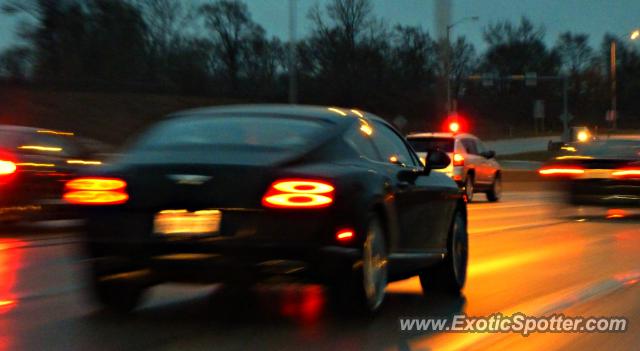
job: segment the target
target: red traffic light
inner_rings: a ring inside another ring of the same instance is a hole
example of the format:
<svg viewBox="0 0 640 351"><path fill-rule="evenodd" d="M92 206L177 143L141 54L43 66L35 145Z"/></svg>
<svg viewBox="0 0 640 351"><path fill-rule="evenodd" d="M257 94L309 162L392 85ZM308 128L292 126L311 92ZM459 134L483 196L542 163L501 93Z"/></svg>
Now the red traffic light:
<svg viewBox="0 0 640 351"><path fill-rule="evenodd" d="M457 113L453 113L448 116L445 120L443 126L443 130L447 132L454 133L454 134L462 132L468 129L467 123L466 119L461 116Z"/></svg>

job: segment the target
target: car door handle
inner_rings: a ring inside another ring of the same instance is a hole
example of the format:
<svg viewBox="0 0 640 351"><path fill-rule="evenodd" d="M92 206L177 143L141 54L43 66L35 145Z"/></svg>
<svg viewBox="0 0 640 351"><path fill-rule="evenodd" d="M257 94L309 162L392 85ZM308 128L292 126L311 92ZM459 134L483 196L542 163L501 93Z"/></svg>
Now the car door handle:
<svg viewBox="0 0 640 351"><path fill-rule="evenodd" d="M410 182L406 181L399 181L397 184L399 188L404 189L409 188L412 184Z"/></svg>

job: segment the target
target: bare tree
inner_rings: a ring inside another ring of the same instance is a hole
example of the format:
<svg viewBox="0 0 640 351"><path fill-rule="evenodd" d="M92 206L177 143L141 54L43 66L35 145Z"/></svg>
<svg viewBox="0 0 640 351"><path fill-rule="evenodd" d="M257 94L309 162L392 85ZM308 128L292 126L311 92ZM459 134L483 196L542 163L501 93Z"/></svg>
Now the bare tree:
<svg viewBox="0 0 640 351"><path fill-rule="evenodd" d="M15 46L5 50L5 51L0 54L0 75L15 81L23 81L27 79L30 74L32 62L33 54L30 48L22 46Z"/></svg>
<svg viewBox="0 0 640 351"><path fill-rule="evenodd" d="M359 36L367 30L372 22L372 15L373 7L370 0L333 0L326 7L328 17L331 23L327 24L324 19L323 13L319 6L314 6L310 11L308 16L314 23L318 32L325 35L333 28L341 35L341 39L350 46L354 47Z"/></svg>
<svg viewBox="0 0 640 351"><path fill-rule="evenodd" d="M256 30L261 30L261 27L254 23L251 18L246 4L236 0L220 0L212 4L205 4L200 9L200 13L204 20L205 27L210 30L214 37L214 42L217 48L216 52L221 59L223 64L233 92L238 92L239 86L240 68L240 64L242 53L247 41L254 35Z"/></svg>
<svg viewBox="0 0 640 351"><path fill-rule="evenodd" d="M153 45L157 50L166 54L174 43L182 38L190 25L192 17L190 9L180 0L134 0L133 3L140 10L143 15L151 45Z"/></svg>
<svg viewBox="0 0 640 351"><path fill-rule="evenodd" d="M572 74L577 74L584 71L592 66L594 62L594 51L589 45L589 36L585 34L566 32L560 35L555 45L554 49L558 54L562 62L562 68L566 71Z"/></svg>
<svg viewBox="0 0 640 351"><path fill-rule="evenodd" d="M472 74L477 67L478 63L478 58L474 46L463 37L458 37L456 41L452 45L451 51L452 55L451 70L451 74L453 82L454 97L458 97L461 93L467 77Z"/></svg>

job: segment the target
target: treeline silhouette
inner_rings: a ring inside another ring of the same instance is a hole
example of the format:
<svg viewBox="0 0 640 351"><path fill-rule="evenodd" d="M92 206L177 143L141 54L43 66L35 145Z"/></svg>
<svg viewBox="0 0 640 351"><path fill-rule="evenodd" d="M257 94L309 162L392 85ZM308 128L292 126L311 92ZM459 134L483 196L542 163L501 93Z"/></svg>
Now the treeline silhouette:
<svg viewBox="0 0 640 351"><path fill-rule="evenodd" d="M480 53L464 36L453 38L449 47L421 27L390 24L375 16L371 0L332 0L325 6L314 6L307 15L313 25L309 34L295 42L299 102L364 108L393 120L400 115L409 120L405 130L437 128L444 111L444 55L449 49L451 60L450 79L459 110L470 117L479 134L502 134L521 131L531 132L533 124L533 107L535 100L545 100L546 130L559 129L562 109L562 91L560 83L540 82L533 87L520 82L497 81L490 85L468 80L468 76L476 74L502 76L535 72L539 75L567 75L569 79L569 111L575 118L573 123L605 126L604 116L610 105L609 48L611 40L617 41L619 127L640 127L640 52L632 43L610 35L605 35L599 48L590 47L587 34L567 32L560 35L551 48L546 45L544 29L524 17L518 20L493 23L482 29L487 49ZM233 98L242 101L287 102L288 93L288 43L277 37L268 37L263 27L253 20L246 4L238 0L220 0L193 4L179 0L8 0L1 10L20 19L17 31L21 41L0 54L0 73L5 81L43 89L171 94ZM274 21L287 20L284 15Z"/></svg>

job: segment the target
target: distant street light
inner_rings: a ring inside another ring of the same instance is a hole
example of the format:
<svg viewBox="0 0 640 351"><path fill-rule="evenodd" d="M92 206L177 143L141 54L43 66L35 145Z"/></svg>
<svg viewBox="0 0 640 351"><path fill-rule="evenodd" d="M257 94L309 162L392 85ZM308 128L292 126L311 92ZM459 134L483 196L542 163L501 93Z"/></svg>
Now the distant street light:
<svg viewBox="0 0 640 351"><path fill-rule="evenodd" d="M445 58L445 76L446 82L447 100L446 107L447 115L449 115L453 109L451 103L452 97L450 77L451 73L451 47L450 36L452 28L462 23L470 21L478 21L480 17L476 16L472 16L468 17L465 17L451 24L447 25L446 30L445 44L446 46L444 60Z"/></svg>
<svg viewBox="0 0 640 351"><path fill-rule="evenodd" d="M610 45L610 63L611 85L611 111L612 129L616 130L617 126L617 46L616 39L612 39ZM630 40L635 40L640 38L640 29L637 29L632 32L629 35Z"/></svg>

